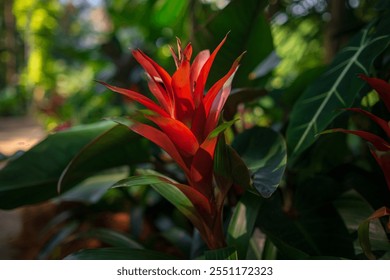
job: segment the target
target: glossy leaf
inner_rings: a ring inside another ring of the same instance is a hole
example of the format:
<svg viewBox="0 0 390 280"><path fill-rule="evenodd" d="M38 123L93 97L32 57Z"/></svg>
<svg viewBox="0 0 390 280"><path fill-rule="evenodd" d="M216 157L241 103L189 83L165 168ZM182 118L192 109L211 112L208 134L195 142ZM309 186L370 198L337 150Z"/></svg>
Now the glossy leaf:
<svg viewBox="0 0 390 280"><path fill-rule="evenodd" d="M287 142L292 161L296 160L300 153L310 146L315 140L316 135L324 130L340 112L338 109L342 108L351 107L356 96L363 87L365 82L357 78L357 74L362 73L366 74L373 62L389 44L390 40L390 36L385 33L380 32L380 27L375 25L371 24L360 32L336 57L325 73L320 76L318 80L307 89L298 100L293 108L287 132Z"/></svg>
<svg viewBox="0 0 390 280"><path fill-rule="evenodd" d="M116 182L122 178L128 175L128 171L129 170L125 169L120 172L110 173L93 176L78 184L73 188L61 194L53 199L54 202L81 202L87 204L93 204L98 202L106 193L109 188Z"/></svg>
<svg viewBox="0 0 390 280"><path fill-rule="evenodd" d="M89 249L82 250L78 252L68 255L64 260L170 260L175 259L175 257L158 252L149 250L141 249L132 249L120 247L115 247L111 248Z"/></svg>
<svg viewBox="0 0 390 280"><path fill-rule="evenodd" d="M250 82L250 75L274 50L272 37L270 27L264 14L264 9L268 1L248 0L243 6L241 1L233 0L226 7L217 14L202 28L195 34L196 44L202 49L207 49L218 44L219 40L224 37L226 33L230 31L229 38L217 57L210 77L213 82L220 78L221 73L225 73L230 66L231 61L234 61L238 56L244 52L246 53L242 61L241 66L237 72L233 84L236 87L247 87Z"/></svg>
<svg viewBox="0 0 390 280"><path fill-rule="evenodd" d="M262 196L267 198L271 196L277 188L283 176L287 161L286 146L283 138L279 134L268 128L259 127L255 127L238 135L234 140L232 145L240 155L250 170L252 175L253 185Z"/></svg>
<svg viewBox="0 0 390 280"><path fill-rule="evenodd" d="M227 232L227 242L229 246L236 248L238 257L240 259L245 259L247 255L247 251L259 210L262 204L262 198L256 194L249 190L247 190L241 198L236 206L229 224Z"/></svg>
<svg viewBox="0 0 390 280"><path fill-rule="evenodd" d="M59 190L63 191L76 180L84 179L97 171L109 168L120 166L133 164L147 161L148 159L147 143L136 134L132 132L125 126L117 124L111 124L112 127L99 135L79 151L69 163L62 173L58 185Z"/></svg>
<svg viewBox="0 0 390 280"><path fill-rule="evenodd" d="M18 158L8 163L0 172L0 208L5 209L9 209L46 200L58 195L56 186L62 172L75 155L87 144L102 133L112 128L116 125L107 121L93 124L78 126L68 130L49 135L48 137Z"/></svg>

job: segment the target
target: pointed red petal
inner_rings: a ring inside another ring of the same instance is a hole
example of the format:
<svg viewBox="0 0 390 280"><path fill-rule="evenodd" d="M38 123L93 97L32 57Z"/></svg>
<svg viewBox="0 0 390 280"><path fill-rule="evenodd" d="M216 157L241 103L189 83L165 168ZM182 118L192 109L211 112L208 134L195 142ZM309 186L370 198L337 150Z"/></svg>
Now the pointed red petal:
<svg viewBox="0 0 390 280"><path fill-rule="evenodd" d="M128 127L136 133L146 138L161 148L170 155L175 162L181 167L186 174L188 174L189 170L182 157L173 143L169 137L163 132L151 126L141 123L136 122L136 123Z"/></svg>
<svg viewBox="0 0 390 280"><path fill-rule="evenodd" d="M167 95L165 98L169 100L168 104L170 105L173 104L173 99L171 83L171 78L169 74L159 65L155 62L149 57L141 51L137 50L132 52L132 53L134 57L142 66L152 79L154 79L157 84L158 82L162 83L165 88Z"/></svg>
<svg viewBox="0 0 390 280"><path fill-rule="evenodd" d="M205 97L204 100L206 116L207 117L205 130L204 132L206 136L217 126L220 114L222 110L231 91L231 86L233 78L238 68L240 59L241 59L242 55L233 63L231 68L227 74L215 84L214 84Z"/></svg>
<svg viewBox="0 0 390 280"><path fill-rule="evenodd" d="M380 96L380 97L385 104L389 112L390 112L390 84L383 80L376 78L371 78L366 76L360 73L359 77L364 80L373 88L377 91Z"/></svg>
<svg viewBox="0 0 390 280"><path fill-rule="evenodd" d="M227 38L227 34L217 47L212 53L208 59L204 64L200 72L196 81L195 89L194 94L194 101L196 108L203 98L203 95L206 83L211 67L218 52L226 40Z"/></svg>
<svg viewBox="0 0 390 280"><path fill-rule="evenodd" d="M168 117L150 116L145 116L159 126L163 132L167 135L177 148L182 155L187 157L192 156L195 154L199 147L198 141L194 135L188 127L181 122L177 120Z"/></svg>
<svg viewBox="0 0 390 280"><path fill-rule="evenodd" d="M200 71L210 56L210 54L209 50L204 50L200 52L199 52L197 56L195 58L191 66L190 82L191 86L191 90L194 90L195 82L198 79Z"/></svg>
<svg viewBox="0 0 390 280"><path fill-rule="evenodd" d="M185 60L190 61L192 56L192 46L190 42L186 47L183 52L183 56L182 58L183 62Z"/></svg>
<svg viewBox="0 0 390 280"><path fill-rule="evenodd" d="M156 98L159 103L170 116L174 116L174 109L169 98L167 93L164 87L153 77L149 76L148 81L148 86L150 91Z"/></svg>
<svg viewBox="0 0 390 280"><path fill-rule="evenodd" d="M240 61L243 55L243 54L240 56L235 60L227 74L226 74L211 87L204 98L203 102L205 106L206 114L208 115L213 104L214 100L218 94L221 94L221 90L224 86L225 87L232 83L231 82L234 75L238 68L239 64Z"/></svg>
<svg viewBox="0 0 390 280"><path fill-rule="evenodd" d="M175 117L184 123L189 124L192 120L192 116L194 108L194 104L190 84L190 62L184 57L178 70L174 74L172 78L172 87L174 92L175 104Z"/></svg>
<svg viewBox="0 0 390 280"><path fill-rule="evenodd" d="M389 151L390 149L390 144L380 137L374 134L367 132L363 131L349 130L337 128L338 129L332 129L329 131L335 132L339 132L356 135L373 144L377 150L381 151Z"/></svg>
<svg viewBox="0 0 390 280"><path fill-rule="evenodd" d="M378 151L372 148L371 151L372 154L376 160L378 164L381 168L384 174L387 184L389 190L390 192L390 150L386 151L387 152L379 151Z"/></svg>
<svg viewBox="0 0 390 280"><path fill-rule="evenodd" d="M390 127L388 122L376 116L369 112L359 108L348 108L344 110L347 110L357 112L363 114L364 114L367 116L379 125L386 133L389 138L390 138Z"/></svg>
<svg viewBox="0 0 390 280"><path fill-rule="evenodd" d="M153 111L162 116L164 116L169 117L168 113L155 103L151 100L143 95L140 94L134 91L114 86L108 84L104 82L98 81L101 84L105 86L109 89L115 92L117 92L124 95L132 100L133 100L143 105L147 108Z"/></svg>

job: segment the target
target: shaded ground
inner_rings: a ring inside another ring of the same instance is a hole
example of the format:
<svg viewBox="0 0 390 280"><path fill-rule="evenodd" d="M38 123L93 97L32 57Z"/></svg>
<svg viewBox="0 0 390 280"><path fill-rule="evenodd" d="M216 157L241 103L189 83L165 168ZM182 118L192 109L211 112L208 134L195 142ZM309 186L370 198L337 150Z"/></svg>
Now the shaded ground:
<svg viewBox="0 0 390 280"><path fill-rule="evenodd" d="M46 135L42 128L34 119L26 117L21 117L17 118L0 118L0 153L8 157L20 150L28 150ZM12 244L19 235L22 229L22 209L17 209L9 211L0 210L0 259L14 259L18 253L18 252ZM6 162L0 162L0 169L4 166Z"/></svg>

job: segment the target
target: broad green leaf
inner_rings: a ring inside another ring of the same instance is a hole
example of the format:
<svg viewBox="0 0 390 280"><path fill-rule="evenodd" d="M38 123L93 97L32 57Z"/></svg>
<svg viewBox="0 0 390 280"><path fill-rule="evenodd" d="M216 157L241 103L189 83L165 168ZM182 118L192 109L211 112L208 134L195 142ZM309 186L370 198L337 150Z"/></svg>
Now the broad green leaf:
<svg viewBox="0 0 390 280"><path fill-rule="evenodd" d="M77 154L69 163L61 175L58 185L59 190L62 191L73 184L72 182L86 178L97 171L117 166L128 165L147 161L148 159L147 142L138 135L129 130L125 125L117 124L112 127L94 139L84 147Z"/></svg>
<svg viewBox="0 0 390 280"><path fill-rule="evenodd" d="M244 52L246 53L241 62L241 65L236 74L233 83L234 87L248 87L248 84L252 82L250 77L251 73L274 51L272 36L269 24L264 14L264 9L268 1L248 0L244 3L239 0L233 0L222 10L218 13L203 27L195 32L195 42L200 49L213 49L229 31L231 31L227 40L217 56L210 74L211 81L215 81L221 77L227 70L236 58Z"/></svg>
<svg viewBox="0 0 390 280"><path fill-rule="evenodd" d="M120 247L132 249L143 249L143 246L126 235L122 233L109 229L103 228L96 228L98 229L93 229L83 233L79 234L78 238L96 238L103 242L104 243L110 245L114 247Z"/></svg>
<svg viewBox="0 0 390 280"><path fill-rule="evenodd" d="M320 76L300 97L293 108L287 132L287 142L292 161L296 160L300 153L310 146L315 140L316 135L323 131L340 113L340 108L352 107L355 97L364 86L364 82L356 76L360 73L368 74L370 68L373 62L389 44L390 38L388 31L384 31L381 25L385 24L383 20L378 25L371 24L354 37L351 41L335 58L325 73Z"/></svg>
<svg viewBox="0 0 390 280"><path fill-rule="evenodd" d="M57 191L56 186L62 172L67 165L76 154L88 143L93 139L102 133L112 128L116 125L107 121L93 124L78 126L68 130L49 135L48 137L18 158L8 163L0 172L0 208L5 209L9 209L46 200L57 195Z"/></svg>
<svg viewBox="0 0 390 280"><path fill-rule="evenodd" d="M262 198L257 195L249 190L247 190L241 198L236 206L231 219L229 223L227 234L227 242L229 246L236 248L238 257L240 259L245 259L247 255L247 251L259 210L262 204Z"/></svg>
<svg viewBox="0 0 390 280"><path fill-rule="evenodd" d="M298 76L292 83L289 87L283 90L278 90L277 93L279 93L282 103L287 106L287 108L291 109L293 105L308 86L316 80L324 71L326 69L325 66L319 66L305 71ZM282 93L279 91L283 91Z"/></svg>
<svg viewBox="0 0 390 280"><path fill-rule="evenodd" d="M255 127L238 135L234 140L232 145L242 158L250 170L252 175L253 185L262 196L267 198L271 196L277 188L283 176L287 161L286 148L284 140L279 134L268 128L259 127Z"/></svg>
<svg viewBox="0 0 390 280"><path fill-rule="evenodd" d="M214 250L205 251L205 259L208 260L237 260L238 258L236 249L233 247L225 247L227 248L223 248Z"/></svg>
<svg viewBox="0 0 390 280"><path fill-rule="evenodd" d="M115 247L113 248L87 249L68 255L64 260L169 260L176 259L175 257L158 252L149 250L139 249L132 249L120 247Z"/></svg>

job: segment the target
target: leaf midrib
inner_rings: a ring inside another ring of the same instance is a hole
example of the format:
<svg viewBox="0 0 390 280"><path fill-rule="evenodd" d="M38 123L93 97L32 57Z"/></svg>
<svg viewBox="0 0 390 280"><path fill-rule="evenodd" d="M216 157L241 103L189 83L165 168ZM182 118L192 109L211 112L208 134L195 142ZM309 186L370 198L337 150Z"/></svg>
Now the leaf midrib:
<svg viewBox="0 0 390 280"><path fill-rule="evenodd" d="M327 96L321 104L319 108L316 112L312 119L309 123L306 129L302 135L298 143L295 148L294 147L293 154L294 154L298 151L311 128L312 128L318 117L321 112L328 102L329 100L333 95L339 84L349 70L351 66L356 62L354 61L358 61L358 58L363 50L366 48L367 44L365 42L357 51L350 61L344 69L341 74L328 92ZM363 38L365 37L363 34Z"/></svg>

